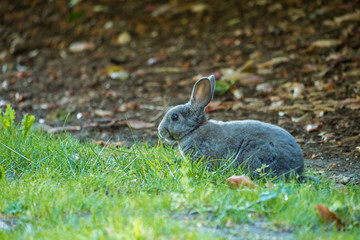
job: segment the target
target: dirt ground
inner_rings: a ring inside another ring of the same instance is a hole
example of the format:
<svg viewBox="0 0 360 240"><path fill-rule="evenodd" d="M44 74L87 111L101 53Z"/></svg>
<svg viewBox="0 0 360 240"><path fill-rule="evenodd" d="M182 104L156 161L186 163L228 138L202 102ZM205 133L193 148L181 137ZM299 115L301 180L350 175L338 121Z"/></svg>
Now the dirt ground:
<svg viewBox="0 0 360 240"><path fill-rule="evenodd" d="M358 182L360 177L360 4L357 0L315 1L292 0L288 1L255 0L251 1L205 1L194 3L190 1L117 1L113 0L93 1L3 0L0 4L0 107L4 108L10 103L20 118L23 113L34 114L40 127L51 133L66 130L83 140L111 141L115 144L130 144L135 140L156 143L158 139L156 129L167 106L186 102L189 98L194 81L203 76L214 74L218 81L215 98L208 110L210 118L220 120L255 119L275 124L285 128L294 136L303 149L307 168L314 169L320 174L325 174L344 184Z"/></svg>

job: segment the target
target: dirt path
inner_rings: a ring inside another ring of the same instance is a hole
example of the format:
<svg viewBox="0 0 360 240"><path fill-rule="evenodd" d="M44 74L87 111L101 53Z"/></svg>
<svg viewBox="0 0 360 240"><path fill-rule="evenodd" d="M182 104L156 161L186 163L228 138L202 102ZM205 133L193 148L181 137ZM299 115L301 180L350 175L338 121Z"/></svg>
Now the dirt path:
<svg viewBox="0 0 360 240"><path fill-rule="evenodd" d="M0 1L0 61L1 65L0 86L0 108L9 103L20 113L33 113L48 132L58 132L66 120L67 129L77 136L84 139L111 140L121 144L132 140L157 142L156 127L166 106L187 101L194 81L205 75L214 74L220 82L214 102L208 110L211 118L223 120L246 119L256 119L280 125L292 133L303 149L307 167L326 172L343 182L360 178L360 49L360 1L331 1L326 5L304 1L230 1L206 1L194 4L189 1L137 1L123 2L108 0L95 3L91 1L70 1L76 3L72 8L64 1L57 0L53 1L36 0L32 1ZM130 119L130 124L134 129L132 134L125 121Z"/></svg>

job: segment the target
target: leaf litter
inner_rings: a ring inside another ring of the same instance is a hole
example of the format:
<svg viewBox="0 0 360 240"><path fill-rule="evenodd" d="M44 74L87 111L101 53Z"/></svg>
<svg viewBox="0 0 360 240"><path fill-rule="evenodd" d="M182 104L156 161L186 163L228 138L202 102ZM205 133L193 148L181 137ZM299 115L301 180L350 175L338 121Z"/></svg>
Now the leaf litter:
<svg viewBox="0 0 360 240"><path fill-rule="evenodd" d="M65 121L59 112L71 112L66 123L80 138L85 132L79 129L88 129L91 137L96 138L96 131L110 131L122 141L147 140L153 143L157 141L156 127L166 106L187 102L194 78L215 74L217 79L216 101L207 108L210 118L222 120L255 119L277 124L289 130L301 143L307 166L315 166L323 171L333 162L338 168L328 170L329 175L346 172L358 178L360 169L358 145L360 100L359 69L359 13L356 3L344 0L330 3L325 6L319 2L300 4L295 8L283 2L256 1L243 4L241 9L232 2L187 3L181 4L177 1L162 4L144 3L124 4L123 9L110 2L100 6L88 1L78 1L76 11L68 11L67 6L63 7L46 3L4 13L4 32L0 39L9 46L1 51L0 106L5 107L9 103L20 113L36 113L36 117L59 132ZM51 14L44 16L47 26L37 24L38 18L45 9ZM324 157L320 166L316 159L309 158L314 153L322 153ZM137 120L129 124L135 131L131 132L125 119ZM109 112L98 112L106 108Z"/></svg>

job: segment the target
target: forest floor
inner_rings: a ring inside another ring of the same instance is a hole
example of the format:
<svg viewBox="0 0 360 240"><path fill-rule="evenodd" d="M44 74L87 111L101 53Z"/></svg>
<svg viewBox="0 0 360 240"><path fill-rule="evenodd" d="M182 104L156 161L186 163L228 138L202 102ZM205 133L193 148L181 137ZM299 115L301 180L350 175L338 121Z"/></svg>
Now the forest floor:
<svg viewBox="0 0 360 240"><path fill-rule="evenodd" d="M194 81L203 76L214 74L218 82L214 100L207 109L210 118L220 120L255 119L279 125L289 131L295 138L303 150L307 168L314 169L320 174L328 173L330 177L344 184L360 181L360 5L358 0L344 0L328 1L325 6L319 1L269 1L265 0L249 1L204 1L198 4L187 1L59 1L32 0L28 1L0 1L0 108L10 104L20 116L27 113L36 115L38 126L53 134L65 130L82 140L110 141L120 145L130 145L133 141L155 143L158 138L156 128L165 110L169 106L188 101Z"/></svg>

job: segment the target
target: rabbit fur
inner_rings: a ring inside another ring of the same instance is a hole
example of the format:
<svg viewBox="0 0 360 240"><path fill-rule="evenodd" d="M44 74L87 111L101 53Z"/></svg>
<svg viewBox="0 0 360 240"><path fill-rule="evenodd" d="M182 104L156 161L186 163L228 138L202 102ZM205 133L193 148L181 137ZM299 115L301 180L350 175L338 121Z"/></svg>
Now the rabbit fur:
<svg viewBox="0 0 360 240"><path fill-rule="evenodd" d="M225 122L212 120L208 120L207 116L205 112L205 108L212 99L214 94L215 86L215 78L212 74L211 76L199 79L194 86L191 97L189 102L185 104L176 106L168 110L158 127L158 132L161 138L169 142L175 142L179 144L180 151L183 156L190 156L192 160L197 161L201 159L206 163L206 166L212 169L220 163L224 163L233 167L241 166L251 172L253 176L257 177L260 168L266 174L276 177L284 175L287 178L292 175L302 175L304 168L304 163L302 151L296 141L287 131L280 127L270 124L254 120L246 120Z"/></svg>

